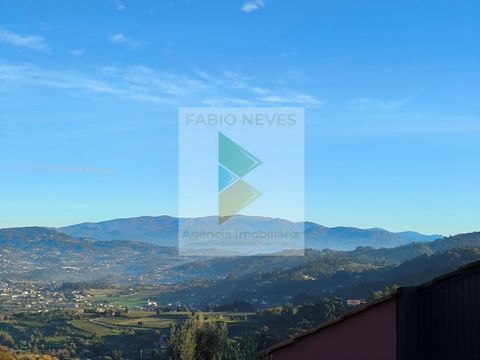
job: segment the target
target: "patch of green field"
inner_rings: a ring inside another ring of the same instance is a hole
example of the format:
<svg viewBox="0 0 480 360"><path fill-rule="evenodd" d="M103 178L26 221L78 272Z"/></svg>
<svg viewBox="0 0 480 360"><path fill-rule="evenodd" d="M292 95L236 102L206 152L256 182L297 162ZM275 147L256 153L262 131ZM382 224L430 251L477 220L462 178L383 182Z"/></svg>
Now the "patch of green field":
<svg viewBox="0 0 480 360"><path fill-rule="evenodd" d="M72 335L83 337L86 337L91 335L92 334L88 332L72 326L71 332L71 336Z"/></svg>
<svg viewBox="0 0 480 360"><path fill-rule="evenodd" d="M99 297L94 297L93 301L100 302L106 302L122 307L128 307L132 308L146 305L147 300L144 298L140 296L103 296Z"/></svg>
<svg viewBox="0 0 480 360"><path fill-rule="evenodd" d="M67 336L49 336L51 337L46 337L44 338L45 342L49 343L50 344L62 344L66 342L68 338Z"/></svg>
<svg viewBox="0 0 480 360"><path fill-rule="evenodd" d="M148 299L153 295L158 293L158 291L141 291L131 295L120 295L120 289L91 289L86 292L92 296L92 301L97 303L101 302L114 304L118 306L125 307L130 307L132 308L146 305Z"/></svg>
<svg viewBox="0 0 480 360"><path fill-rule="evenodd" d="M127 312L128 313L123 312L123 317L134 318L140 318L154 316L156 315L156 312L149 311L143 310L131 310Z"/></svg>
<svg viewBox="0 0 480 360"><path fill-rule="evenodd" d="M192 313L190 312L164 312L160 314L163 316L176 317L186 317Z"/></svg>
<svg viewBox="0 0 480 360"><path fill-rule="evenodd" d="M167 329L171 325L176 322L170 319L166 319L151 317L147 317L139 318L104 318L96 319L95 323L99 324L103 324L108 326L119 327L123 327L136 329L140 328L151 329ZM138 324L142 322L143 326Z"/></svg>
<svg viewBox="0 0 480 360"><path fill-rule="evenodd" d="M21 326L30 327L40 327L45 325L46 324L39 321L32 321L20 320L16 322Z"/></svg>
<svg viewBox="0 0 480 360"><path fill-rule="evenodd" d="M86 291L86 293L95 297L97 296L102 297L100 296L114 295L118 294L120 290L113 288L106 288L102 289L90 289Z"/></svg>
<svg viewBox="0 0 480 360"><path fill-rule="evenodd" d="M92 319L83 319L71 321L71 325L80 332L102 336L117 335L132 331L163 330L167 329L172 325L183 322L190 314L190 312L169 312L157 314L155 311L131 310L119 317L103 317ZM255 325L256 313L218 312L203 313L208 317L220 322L225 322L228 326L249 328Z"/></svg>
<svg viewBox="0 0 480 360"><path fill-rule="evenodd" d="M96 324L88 320L83 319L79 320L73 320L69 323L76 328L80 329L82 331L101 337L101 336L118 335L122 333L122 331L112 328Z"/></svg>
<svg viewBox="0 0 480 360"><path fill-rule="evenodd" d="M15 320L6 320L2 322L0 322L0 330L4 330L10 332L8 333L16 332L21 333L25 333L26 329L26 327L19 324L19 322Z"/></svg>
<svg viewBox="0 0 480 360"><path fill-rule="evenodd" d="M257 313L251 312L215 312L212 311L208 312L204 312L202 313L206 316L221 317L221 316L226 317L234 316L235 317L242 317L246 316L251 317L255 317ZM191 312L187 311L185 312L164 312L160 314L163 316L178 316L185 317L191 314Z"/></svg>

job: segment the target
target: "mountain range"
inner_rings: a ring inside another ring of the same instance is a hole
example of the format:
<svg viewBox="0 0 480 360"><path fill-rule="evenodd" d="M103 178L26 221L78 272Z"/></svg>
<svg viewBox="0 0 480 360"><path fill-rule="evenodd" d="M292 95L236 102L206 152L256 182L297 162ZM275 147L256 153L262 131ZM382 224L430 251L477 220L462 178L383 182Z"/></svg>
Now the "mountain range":
<svg viewBox="0 0 480 360"><path fill-rule="evenodd" d="M328 259L364 264L368 267L375 266L396 266L406 261L425 254L430 255L447 251L457 248L470 248L480 246L480 233L475 233L443 238L432 241L415 242L400 246L375 248L371 246L360 246L353 250L308 249L304 256L260 256L219 258L215 257L196 257L190 258L178 256L176 248L171 246L160 246L143 241L121 240L95 240L91 231L86 237L69 235L53 228L27 227L21 228L0 229L0 275L7 278L80 281L102 280L121 283L172 283L202 279L221 279L233 275L237 276L275 271L279 272L305 265L317 261L324 261ZM309 224L311 230L338 233L342 229L362 234L385 234L384 230L363 230L351 228L334 228L334 230ZM148 218L147 221L158 225L158 218ZM164 219L171 227L175 219ZM242 220L248 223L252 220L243 216ZM121 223L125 227L125 222L117 219ZM145 220L140 217L136 222ZM108 238L104 232L103 239ZM99 228L105 228L102 223ZM94 228L90 223L89 228Z"/></svg>
<svg viewBox="0 0 480 360"><path fill-rule="evenodd" d="M427 242L443 237L439 235L426 235L411 231L397 233L378 228L366 229L361 229L353 227L327 227L312 222L296 223L286 220L263 217L238 215L233 217L225 224L227 229L238 229L242 231L254 231L267 227L276 229L280 231L288 231L293 228L304 228L306 248L318 249L352 250L360 246L368 246L376 248L386 247L385 248L401 246L413 242ZM192 219L183 219L167 216L144 216L132 218L118 219L93 223L84 223L58 228L59 231L74 237L90 238L107 241L116 240L140 241L162 246L173 247L177 245L178 225L180 221L188 222L193 227L207 232L217 221L217 217L211 216Z"/></svg>

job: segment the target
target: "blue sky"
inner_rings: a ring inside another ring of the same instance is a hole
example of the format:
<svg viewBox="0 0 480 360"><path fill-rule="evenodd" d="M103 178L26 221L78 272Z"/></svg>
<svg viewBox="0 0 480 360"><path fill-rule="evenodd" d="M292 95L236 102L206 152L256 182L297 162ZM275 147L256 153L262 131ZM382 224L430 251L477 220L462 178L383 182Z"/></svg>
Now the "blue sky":
<svg viewBox="0 0 480 360"><path fill-rule="evenodd" d="M179 106L299 106L306 108L306 218L329 226L343 225L448 234L479 230L480 206L480 98L480 2L472 0L459 1L311 0L193 1L101 0L79 1L0 0L0 227L32 225L53 226L131 216L177 213L177 110Z"/></svg>

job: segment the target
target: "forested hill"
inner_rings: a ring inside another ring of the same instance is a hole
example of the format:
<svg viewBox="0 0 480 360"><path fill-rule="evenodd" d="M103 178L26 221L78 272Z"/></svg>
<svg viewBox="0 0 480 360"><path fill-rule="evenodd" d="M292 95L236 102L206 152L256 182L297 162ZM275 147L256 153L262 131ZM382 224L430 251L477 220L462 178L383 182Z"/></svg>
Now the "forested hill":
<svg viewBox="0 0 480 360"><path fill-rule="evenodd" d="M196 286L189 286L184 293L205 302L214 301L214 294L222 293L225 301L241 300L250 302L285 303L304 293L312 297L332 296L353 297L369 297L373 291L392 285L405 286L421 283L466 264L480 259L480 232L449 237L427 244L414 244L394 249L381 249L361 248L351 252L342 252L326 251L313 253L305 258L306 263L287 269L276 269L253 272L241 275L234 271L224 279L208 282L202 281ZM254 259L231 259L229 265L237 263L244 266L247 261L251 266L251 270L260 268L254 265ZM172 296L183 297L183 289ZM214 268L225 262L211 263ZM266 258L259 263L269 262L274 261ZM195 264L186 264L179 268L185 268ZM408 258L399 263L398 258ZM292 258L285 261L293 262ZM244 272L246 268L239 268Z"/></svg>

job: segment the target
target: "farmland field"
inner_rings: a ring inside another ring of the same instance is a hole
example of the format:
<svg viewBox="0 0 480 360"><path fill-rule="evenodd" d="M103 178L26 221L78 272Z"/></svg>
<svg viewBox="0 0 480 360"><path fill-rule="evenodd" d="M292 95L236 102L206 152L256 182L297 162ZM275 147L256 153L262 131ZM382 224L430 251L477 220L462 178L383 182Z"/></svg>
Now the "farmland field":
<svg viewBox="0 0 480 360"><path fill-rule="evenodd" d="M92 320L90 321L96 324L103 325L107 325L116 328L131 328L136 330L147 329L167 329L171 325L175 324L176 321L169 319L165 319L153 317L141 317L139 318L103 318Z"/></svg>
<svg viewBox="0 0 480 360"><path fill-rule="evenodd" d="M72 320L71 325L83 331L100 337L103 336L117 335L122 333L122 331L97 324L87 319L81 319L79 320Z"/></svg>

